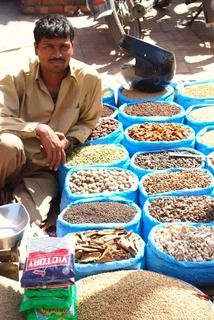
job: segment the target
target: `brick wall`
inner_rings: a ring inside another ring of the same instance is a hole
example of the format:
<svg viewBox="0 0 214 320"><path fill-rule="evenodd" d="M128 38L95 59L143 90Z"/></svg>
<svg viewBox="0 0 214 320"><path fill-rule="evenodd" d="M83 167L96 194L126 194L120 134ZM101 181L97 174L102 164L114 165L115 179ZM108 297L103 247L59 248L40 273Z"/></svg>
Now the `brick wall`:
<svg viewBox="0 0 214 320"><path fill-rule="evenodd" d="M75 14L75 13L78 9L82 9L84 10L85 5L85 1L83 0L21 0L21 10L23 13L30 14L43 14L41 15L56 13L67 15L67 16L71 16Z"/></svg>

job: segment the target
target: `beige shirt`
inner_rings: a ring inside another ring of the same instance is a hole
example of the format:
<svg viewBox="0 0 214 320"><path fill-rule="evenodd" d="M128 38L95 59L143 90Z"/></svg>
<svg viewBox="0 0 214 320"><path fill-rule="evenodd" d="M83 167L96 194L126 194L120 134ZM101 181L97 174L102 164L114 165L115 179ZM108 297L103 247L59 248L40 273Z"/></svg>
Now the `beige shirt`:
<svg viewBox="0 0 214 320"><path fill-rule="evenodd" d="M54 131L63 132L68 137L76 137L81 143L86 140L95 126L102 112L102 98L101 79L96 70L84 64L72 59L70 63L70 72L62 82L56 103L55 105L47 89L39 74L39 64L37 60L29 63L29 67L21 70L17 75L6 75L0 82L0 132L10 132L15 134L22 138L24 144L27 157L33 160L33 162L40 164L44 164L44 156L40 150L40 142L36 134L35 129L38 123L48 124Z"/></svg>

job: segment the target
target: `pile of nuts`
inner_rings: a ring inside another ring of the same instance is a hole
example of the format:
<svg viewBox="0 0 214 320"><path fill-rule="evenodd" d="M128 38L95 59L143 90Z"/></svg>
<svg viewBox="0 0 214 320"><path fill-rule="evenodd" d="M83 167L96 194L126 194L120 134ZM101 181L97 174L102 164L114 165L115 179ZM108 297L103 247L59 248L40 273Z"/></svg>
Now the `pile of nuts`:
<svg viewBox="0 0 214 320"><path fill-rule="evenodd" d="M140 103L127 106L123 109L124 113L125 113L131 116L158 117L156 116L163 117L171 117L180 113L180 108L174 104L165 103L157 102L142 102L144 103Z"/></svg>
<svg viewBox="0 0 214 320"><path fill-rule="evenodd" d="M103 109L102 111L101 118L109 117L112 116L115 111L114 109L107 105L103 105Z"/></svg>
<svg viewBox="0 0 214 320"><path fill-rule="evenodd" d="M75 258L78 263L95 263L112 262L110 261L129 259L135 257L140 250L141 246L141 241L139 236L131 231L127 231L121 228L113 229L91 230L83 232L79 232L75 234L76 245L75 246Z"/></svg>
<svg viewBox="0 0 214 320"><path fill-rule="evenodd" d="M71 174L69 184L71 192L75 194L83 194L100 193L104 192L106 193L115 192L119 192L124 191L129 189L133 186L134 176L130 174L130 172L125 170L109 169L90 169L88 170L80 170L75 172Z"/></svg>
<svg viewBox="0 0 214 320"><path fill-rule="evenodd" d="M213 97L214 95L214 84L210 83L211 84L208 83L204 84L197 84L186 86L182 89L182 93L185 95L193 97L200 98Z"/></svg>
<svg viewBox="0 0 214 320"><path fill-rule="evenodd" d="M214 226L199 226L201 227L182 225L183 224L178 225L174 224L167 224L169 225L160 228L155 232L154 236L154 240L158 247L172 256L179 261L214 261Z"/></svg>
<svg viewBox="0 0 214 320"><path fill-rule="evenodd" d="M104 137L116 130L119 126L118 122L114 119L108 118L100 118L100 119L97 124L95 128L92 132L88 139L89 140L93 140L97 139L101 137Z"/></svg>
<svg viewBox="0 0 214 320"><path fill-rule="evenodd" d="M207 172L200 170L183 170L179 171L165 173L154 173L150 175L143 180L143 186L148 195L157 194L168 192L172 191L188 189L205 188L211 186L211 181L212 183L211 177Z"/></svg>
<svg viewBox="0 0 214 320"><path fill-rule="evenodd" d="M63 220L67 221L69 223L73 224L95 223L99 224L100 223L125 223L129 222L133 219L136 214L136 208L125 203L121 203L116 201L99 201L95 202L89 202L73 205L67 208L63 216Z"/></svg>
<svg viewBox="0 0 214 320"><path fill-rule="evenodd" d="M121 147L111 144L101 144L99 145L91 145L83 146L74 148L71 153L67 156L67 160L66 164L70 166L76 166L100 164L105 164L117 162L125 157L125 152Z"/></svg>
<svg viewBox="0 0 214 320"><path fill-rule="evenodd" d="M149 214L154 218L163 223L166 222L205 222L205 223L214 221L214 198L207 196L174 196L170 197L160 197L153 199L150 203L148 207Z"/></svg>
<svg viewBox="0 0 214 320"><path fill-rule="evenodd" d="M171 151L153 152L139 153L135 156L134 160L134 164L139 167L143 169L156 170L161 170L171 168L196 168L201 166L202 164L202 157L198 156L194 151L184 150L169 150ZM191 155L196 155L196 157L191 157ZM187 156L190 155L190 157Z"/></svg>
<svg viewBox="0 0 214 320"><path fill-rule="evenodd" d="M129 137L135 140L140 141L175 141L189 138L192 132L192 130L179 124L173 123L144 123L142 124L136 125L129 129L128 132Z"/></svg>

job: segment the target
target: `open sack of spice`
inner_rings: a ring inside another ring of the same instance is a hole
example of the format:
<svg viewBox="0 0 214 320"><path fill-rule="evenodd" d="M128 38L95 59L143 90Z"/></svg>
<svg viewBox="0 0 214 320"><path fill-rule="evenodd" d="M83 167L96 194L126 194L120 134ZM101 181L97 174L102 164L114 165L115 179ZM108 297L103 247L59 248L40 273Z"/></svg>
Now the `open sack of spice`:
<svg viewBox="0 0 214 320"><path fill-rule="evenodd" d="M144 269L144 259L145 243L139 235L131 231L128 231L122 228L117 228L115 229L91 230L83 232L77 232L75 235L76 240L75 253L75 276L77 280L87 276L97 274L102 272L125 269Z"/></svg>
<svg viewBox="0 0 214 320"><path fill-rule="evenodd" d="M214 286L214 254L213 250L214 244L214 222L205 224L203 223L173 222L175 223L166 223L155 226L149 234L146 250L146 263L148 270L159 272L166 275L175 277L197 286Z"/></svg>
<svg viewBox="0 0 214 320"><path fill-rule="evenodd" d="M24 294L21 302L19 308L20 311L27 311L28 313L27 320L34 320L40 319L49 320L68 319L72 320L76 319L76 293L74 271L74 255L75 239L71 235L61 238L57 238L45 236L43 237L37 237L30 240L27 249L27 254L26 261L21 279L21 285L24 289Z"/></svg>
<svg viewBox="0 0 214 320"><path fill-rule="evenodd" d="M85 199L89 199L93 197L98 197L102 196L108 198L115 196L121 197L137 202L138 200L138 185L139 181L137 176L129 170L118 167L96 167L81 167L74 169L69 170L66 176L63 190L60 203L60 212L65 208L71 203L78 200Z"/></svg>

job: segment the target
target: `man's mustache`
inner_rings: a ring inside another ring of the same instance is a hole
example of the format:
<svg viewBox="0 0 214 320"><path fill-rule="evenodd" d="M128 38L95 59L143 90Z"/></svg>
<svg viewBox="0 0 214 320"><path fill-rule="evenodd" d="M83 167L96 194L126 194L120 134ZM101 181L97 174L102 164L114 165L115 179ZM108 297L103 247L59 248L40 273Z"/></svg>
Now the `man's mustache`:
<svg viewBox="0 0 214 320"><path fill-rule="evenodd" d="M53 61L54 63L55 61L58 62L58 61L61 62L65 62L65 60L61 58L53 58L48 60L51 62Z"/></svg>

